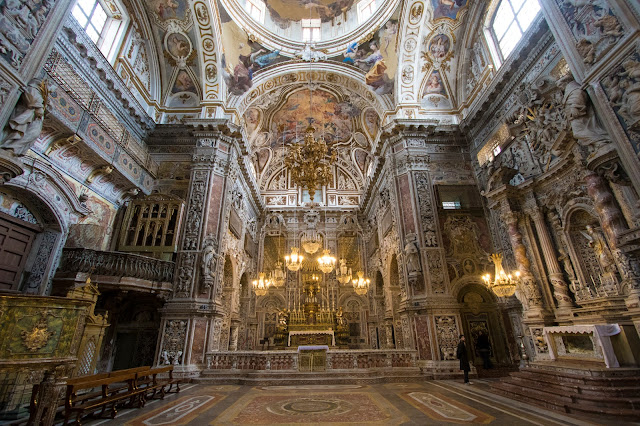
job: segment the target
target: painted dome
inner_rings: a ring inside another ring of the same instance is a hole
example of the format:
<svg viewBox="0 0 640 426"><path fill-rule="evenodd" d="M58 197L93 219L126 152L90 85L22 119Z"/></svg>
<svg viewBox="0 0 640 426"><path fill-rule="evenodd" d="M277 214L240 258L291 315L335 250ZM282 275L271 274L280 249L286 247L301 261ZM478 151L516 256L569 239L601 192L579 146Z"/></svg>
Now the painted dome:
<svg viewBox="0 0 640 426"><path fill-rule="evenodd" d="M313 43L315 48L331 55L347 48L350 41L360 39L386 22L399 4L398 0L383 1L379 0L218 0L222 20L229 19L235 22L255 39L271 49L278 49L286 56L294 56L300 53L306 43ZM313 34L307 29L313 27Z"/></svg>

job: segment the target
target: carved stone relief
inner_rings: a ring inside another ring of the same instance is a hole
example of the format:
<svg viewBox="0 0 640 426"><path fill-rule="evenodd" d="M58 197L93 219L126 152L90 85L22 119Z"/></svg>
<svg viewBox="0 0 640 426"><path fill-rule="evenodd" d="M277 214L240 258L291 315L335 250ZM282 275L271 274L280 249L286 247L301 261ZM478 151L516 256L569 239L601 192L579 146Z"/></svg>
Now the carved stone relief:
<svg viewBox="0 0 640 426"><path fill-rule="evenodd" d="M640 52L636 51L631 55L624 59L618 67L614 68L612 72L602 80L602 85L611 105L628 137L636 153L640 153Z"/></svg>
<svg viewBox="0 0 640 426"><path fill-rule="evenodd" d="M171 364L176 365L181 364L184 352L184 348L188 322L187 320L168 320L166 323L163 335L163 346L160 355L162 359L162 363L167 365Z"/></svg>
<svg viewBox="0 0 640 426"><path fill-rule="evenodd" d="M564 18L577 42L575 46L588 69L606 54L625 34L625 30L612 9L605 0L586 1L582 0L556 0Z"/></svg>
<svg viewBox="0 0 640 426"><path fill-rule="evenodd" d="M443 360L456 360L456 350L458 342L459 332L457 322L455 316L435 316L434 318L438 345L440 350L440 358Z"/></svg>
<svg viewBox="0 0 640 426"><path fill-rule="evenodd" d="M418 200L418 205L421 223L426 247L437 247L438 245L433 202L431 194L431 187L427 172L416 172L415 175L416 189Z"/></svg>
<svg viewBox="0 0 640 426"><path fill-rule="evenodd" d="M206 171L194 171L192 178L192 188L191 197L186 217L185 236L183 246L183 250L196 250L198 247L198 241L202 220L209 173Z"/></svg>
<svg viewBox="0 0 640 426"><path fill-rule="evenodd" d="M428 250L427 253L428 274L432 292L436 294L440 294L445 293L446 289L444 265L440 250Z"/></svg>

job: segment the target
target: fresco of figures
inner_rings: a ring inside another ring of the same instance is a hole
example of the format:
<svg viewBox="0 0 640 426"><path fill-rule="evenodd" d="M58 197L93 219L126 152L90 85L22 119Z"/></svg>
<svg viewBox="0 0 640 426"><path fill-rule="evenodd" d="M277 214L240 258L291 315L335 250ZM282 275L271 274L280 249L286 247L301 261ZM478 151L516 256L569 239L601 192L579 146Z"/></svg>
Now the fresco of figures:
<svg viewBox="0 0 640 426"><path fill-rule="evenodd" d="M251 88L254 73L276 63L288 60L289 59L281 55L279 50L270 50L256 42L251 42L246 32L232 20L222 5L218 3L222 27L223 41L222 74L230 94L243 95Z"/></svg>
<svg viewBox="0 0 640 426"><path fill-rule="evenodd" d="M282 28L287 28L292 21L299 21L302 19L321 19L322 22L329 22L350 10L356 2L355 0L266 0L265 3L266 8L272 21Z"/></svg>
<svg viewBox="0 0 640 426"><path fill-rule="evenodd" d="M457 15L460 10L467 4L467 0L431 0L432 5L434 13L433 20L444 18L457 19Z"/></svg>
<svg viewBox="0 0 640 426"><path fill-rule="evenodd" d="M389 21L388 21L378 30L370 41L360 44L353 42L349 44L343 55L342 63L355 66L365 72L365 83L378 95L393 94L398 59L397 52L398 21L396 12Z"/></svg>

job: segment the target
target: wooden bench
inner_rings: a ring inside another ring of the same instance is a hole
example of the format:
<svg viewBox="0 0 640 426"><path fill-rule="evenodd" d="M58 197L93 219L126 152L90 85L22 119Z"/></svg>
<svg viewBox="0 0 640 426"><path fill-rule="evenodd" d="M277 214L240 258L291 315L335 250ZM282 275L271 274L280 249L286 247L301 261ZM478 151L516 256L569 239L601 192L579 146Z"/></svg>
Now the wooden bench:
<svg viewBox="0 0 640 426"><path fill-rule="evenodd" d="M64 408L64 425L68 424L71 418L75 416L74 425L81 425L81 419L84 415L94 413L98 410L101 410L99 416L102 418L109 409L110 413L110 417L115 418L117 411L117 404L128 399L132 402L136 395L135 390L135 378L137 373L127 373L120 375L113 375L110 377L93 380L85 380L67 385ZM100 392L93 392L92 389L100 388ZM126 386L121 385L126 382ZM88 392L82 393L83 390Z"/></svg>
<svg viewBox="0 0 640 426"><path fill-rule="evenodd" d="M173 365L169 366L159 367L154 368L149 371L153 373L153 393L151 399L155 397L157 391L160 390L160 398L163 399L166 393L179 393L180 389L179 385L181 379L173 377ZM167 377L157 377L160 375L165 375L166 373ZM174 391L171 390L175 384L176 388ZM165 391L165 389L168 385L168 387Z"/></svg>
<svg viewBox="0 0 640 426"><path fill-rule="evenodd" d="M141 407L145 405L148 393L153 399L158 393L162 400L167 393L180 391L179 385L180 379L174 378L172 374L174 365L152 368L147 366L71 378L67 380L65 398L58 407L58 415L63 418L66 426L75 416L74 424L80 425L82 417L100 410L99 416L103 418L108 411L110 418L115 418L118 404ZM31 415L36 412L38 401L39 385L34 385L30 406ZM176 388L172 391L174 384Z"/></svg>

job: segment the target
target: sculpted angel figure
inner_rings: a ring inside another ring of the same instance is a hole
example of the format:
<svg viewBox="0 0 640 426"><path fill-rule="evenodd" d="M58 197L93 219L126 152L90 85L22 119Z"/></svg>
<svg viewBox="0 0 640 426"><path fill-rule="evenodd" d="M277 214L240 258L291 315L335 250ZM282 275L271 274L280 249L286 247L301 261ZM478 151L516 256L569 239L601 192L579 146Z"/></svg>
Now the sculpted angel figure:
<svg viewBox="0 0 640 426"><path fill-rule="evenodd" d="M24 155L30 148L41 133L48 96L48 88L45 80L33 78L23 90L23 93L17 104L3 133L0 145L1 148L12 150L17 155Z"/></svg>

